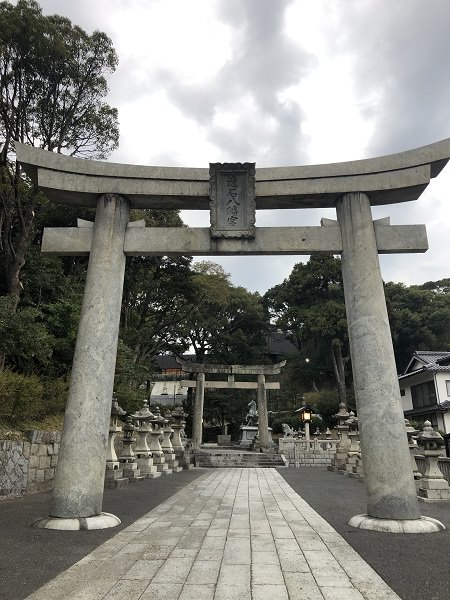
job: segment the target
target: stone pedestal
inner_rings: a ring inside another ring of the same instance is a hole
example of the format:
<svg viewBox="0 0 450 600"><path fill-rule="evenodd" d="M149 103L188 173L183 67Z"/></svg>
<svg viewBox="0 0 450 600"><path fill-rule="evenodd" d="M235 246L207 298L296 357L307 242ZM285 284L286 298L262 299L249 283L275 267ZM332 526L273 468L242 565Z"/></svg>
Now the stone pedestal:
<svg viewBox="0 0 450 600"><path fill-rule="evenodd" d="M136 462L128 462L122 463L124 477L128 478L129 483L136 483L145 479L144 475L141 475L140 471Z"/></svg>
<svg viewBox="0 0 450 600"><path fill-rule="evenodd" d="M258 433L258 426L241 426L240 429L239 445L246 447L250 447L253 443L255 438Z"/></svg>
<svg viewBox="0 0 450 600"><path fill-rule="evenodd" d="M105 488L122 488L127 487L129 482L128 478L123 476L123 469L118 468L116 469L111 469L107 468L105 472L105 483L104 481Z"/></svg>
<svg viewBox="0 0 450 600"><path fill-rule="evenodd" d="M178 462L179 466L181 466L183 470L191 470L195 467L192 461L192 455L185 450L182 451L176 451L176 459Z"/></svg>

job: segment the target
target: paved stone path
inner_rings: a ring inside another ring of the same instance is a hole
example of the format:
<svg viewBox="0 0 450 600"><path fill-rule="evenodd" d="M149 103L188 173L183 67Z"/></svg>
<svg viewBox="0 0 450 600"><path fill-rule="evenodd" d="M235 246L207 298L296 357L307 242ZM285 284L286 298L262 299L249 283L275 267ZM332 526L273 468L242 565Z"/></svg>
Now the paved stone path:
<svg viewBox="0 0 450 600"><path fill-rule="evenodd" d="M206 473L113 537L66 571L29 596L28 600L242 600L399 600L398 596L328 523L305 502L274 469L217 469Z"/></svg>

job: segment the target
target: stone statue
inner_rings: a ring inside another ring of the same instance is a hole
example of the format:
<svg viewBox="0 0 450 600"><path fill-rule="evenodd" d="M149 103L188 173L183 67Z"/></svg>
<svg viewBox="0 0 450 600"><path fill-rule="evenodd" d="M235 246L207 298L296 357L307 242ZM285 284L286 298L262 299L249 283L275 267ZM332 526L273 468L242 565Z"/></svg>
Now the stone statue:
<svg viewBox="0 0 450 600"><path fill-rule="evenodd" d="M246 416L247 422L247 426L250 426L255 425L255 421L256 421L258 416L258 412L256 406L257 406L255 401L251 400L248 404L248 412Z"/></svg>
<svg viewBox="0 0 450 600"><path fill-rule="evenodd" d="M283 436L284 438L289 437L293 437L298 435L298 432L291 428L288 424L284 423L282 425L283 432Z"/></svg>

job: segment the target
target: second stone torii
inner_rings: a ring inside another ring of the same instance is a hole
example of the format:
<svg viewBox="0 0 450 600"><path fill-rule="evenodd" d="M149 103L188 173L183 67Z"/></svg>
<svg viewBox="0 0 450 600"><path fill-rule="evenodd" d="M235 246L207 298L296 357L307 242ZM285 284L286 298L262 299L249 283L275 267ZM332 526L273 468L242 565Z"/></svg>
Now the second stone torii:
<svg viewBox="0 0 450 600"><path fill-rule="evenodd" d="M280 382L266 382L265 377L279 374L286 361L281 362L271 365L228 365L193 363L176 358L184 372L197 374L196 380L181 380L182 387L194 387L196 390L194 404L192 432L193 449L198 449L202 442L202 429L204 398L204 388L239 389L257 389L258 416L258 432L261 452L268 452L270 447L269 438L266 389L280 389ZM228 375L227 381L205 381L205 374L224 374ZM235 381L234 375L257 375L257 382Z"/></svg>

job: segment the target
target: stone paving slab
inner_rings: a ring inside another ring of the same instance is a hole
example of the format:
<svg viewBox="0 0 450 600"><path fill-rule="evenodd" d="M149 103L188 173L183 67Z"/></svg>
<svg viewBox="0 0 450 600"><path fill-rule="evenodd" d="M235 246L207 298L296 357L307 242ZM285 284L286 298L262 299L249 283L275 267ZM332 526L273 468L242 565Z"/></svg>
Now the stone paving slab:
<svg viewBox="0 0 450 600"><path fill-rule="evenodd" d="M400 599L378 575L318 513L298 495L275 469L218 469L207 472L103 544L77 563L29 596L28 600L210 600L332 600L396 600Z"/></svg>

